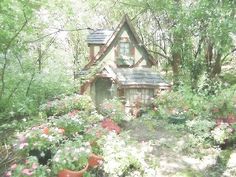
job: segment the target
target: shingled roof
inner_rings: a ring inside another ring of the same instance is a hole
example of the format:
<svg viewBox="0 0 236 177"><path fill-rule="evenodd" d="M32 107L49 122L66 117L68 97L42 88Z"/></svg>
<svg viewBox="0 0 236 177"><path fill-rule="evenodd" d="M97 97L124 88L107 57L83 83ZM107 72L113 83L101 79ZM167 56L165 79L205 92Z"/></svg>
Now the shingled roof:
<svg viewBox="0 0 236 177"><path fill-rule="evenodd" d="M106 44L108 40L112 35L114 32L114 30L104 30L100 29L95 31L94 31L89 34L87 38L87 43L90 44L96 44L94 45L101 44Z"/></svg>
<svg viewBox="0 0 236 177"><path fill-rule="evenodd" d="M114 69L114 71L116 74L116 78L119 83L123 86L139 85L154 86L169 86L169 84L157 73L149 68L116 68L118 69Z"/></svg>

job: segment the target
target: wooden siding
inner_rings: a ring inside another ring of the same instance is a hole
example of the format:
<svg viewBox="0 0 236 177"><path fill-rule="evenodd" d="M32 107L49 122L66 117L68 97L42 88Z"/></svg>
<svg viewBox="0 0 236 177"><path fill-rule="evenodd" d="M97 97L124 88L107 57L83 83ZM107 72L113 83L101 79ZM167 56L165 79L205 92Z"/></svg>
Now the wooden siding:
<svg viewBox="0 0 236 177"><path fill-rule="evenodd" d="M145 104L149 103L150 99L153 98L154 94L154 89L146 88L131 88L129 89L125 89L126 106L131 107L133 107L136 102L142 102L140 103Z"/></svg>

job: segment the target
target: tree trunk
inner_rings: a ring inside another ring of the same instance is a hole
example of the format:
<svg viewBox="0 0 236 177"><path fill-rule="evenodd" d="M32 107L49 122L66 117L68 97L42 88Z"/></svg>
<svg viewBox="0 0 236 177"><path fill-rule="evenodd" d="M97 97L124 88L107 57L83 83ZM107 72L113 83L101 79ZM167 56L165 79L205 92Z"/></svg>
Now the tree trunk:
<svg viewBox="0 0 236 177"><path fill-rule="evenodd" d="M209 75L211 72L212 63L213 57L213 44L209 41L208 40L207 45L205 53L206 66L206 70Z"/></svg>
<svg viewBox="0 0 236 177"><path fill-rule="evenodd" d="M37 58L38 62L38 69L39 73L41 73L42 67L42 51L40 43L38 47L37 46L38 56L38 60Z"/></svg>
<svg viewBox="0 0 236 177"><path fill-rule="evenodd" d="M173 52L172 55L172 59L171 64L173 75L173 84L176 86L180 85L179 84L179 79L180 65L181 55L177 52Z"/></svg>
<svg viewBox="0 0 236 177"><path fill-rule="evenodd" d="M211 78L213 78L217 75L221 73L221 62L222 54L219 52L217 52L217 54L215 58L215 62L213 66L211 74Z"/></svg>

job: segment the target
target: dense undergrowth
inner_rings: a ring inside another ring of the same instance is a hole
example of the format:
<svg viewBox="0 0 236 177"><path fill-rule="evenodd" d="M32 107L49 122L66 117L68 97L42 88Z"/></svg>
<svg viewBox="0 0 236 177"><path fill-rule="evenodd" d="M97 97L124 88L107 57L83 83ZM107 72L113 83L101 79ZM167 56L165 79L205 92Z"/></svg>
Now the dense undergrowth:
<svg viewBox="0 0 236 177"><path fill-rule="evenodd" d="M118 135L115 133L108 133L100 126L102 121L108 117L123 127L127 121L132 121L132 117L121 112L122 106L118 99L114 99L105 103L102 111L102 115L97 112L92 102L90 97L74 94L58 96L41 105L37 116L27 117L1 125L1 156L0 171L4 174L11 172L11 176L22 176L22 170L31 168L30 174L36 176L54 176L66 165L55 163L59 161L54 157L62 147L73 146L83 147L89 151L98 152L104 156L104 163L99 169L91 169L87 172L87 176L141 176L150 176L158 174L158 166L148 154L151 152L151 144L146 144L140 145L137 141L131 140L125 130ZM186 136L187 141L180 146L178 151L187 155L193 155L197 158L202 158L206 155L204 149L214 148L223 150L217 162L216 166L210 167L213 169L203 172L198 172L204 177L204 173L213 174L214 168L218 169L215 173L223 175L227 167L227 162L232 151L235 146L236 133L235 129L236 115L236 101L235 86L223 89L216 94L212 95L193 93L191 89L183 88L175 91L164 93L155 98L150 106L142 111L142 115L139 119L143 121L143 125L148 126L151 130L161 125L171 133L181 136ZM46 156L52 160L46 161L42 157L34 158L39 152ZM99 146L94 149L87 143L95 140ZM191 169L177 173L190 175L195 172ZM67 165L73 169L72 161L69 161ZM34 170L32 164L37 164ZM228 152L225 156L223 152ZM30 162L25 164L25 160ZM165 146L169 147L168 142ZM235 171L229 173L232 175Z"/></svg>

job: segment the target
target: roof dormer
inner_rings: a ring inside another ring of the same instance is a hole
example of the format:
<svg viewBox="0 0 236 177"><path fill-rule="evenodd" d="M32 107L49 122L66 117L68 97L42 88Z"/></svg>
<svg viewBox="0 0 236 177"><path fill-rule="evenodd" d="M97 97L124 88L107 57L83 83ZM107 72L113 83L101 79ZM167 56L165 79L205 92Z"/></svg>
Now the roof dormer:
<svg viewBox="0 0 236 177"><path fill-rule="evenodd" d="M102 30L100 29L98 30L92 31L89 35L88 34L87 41L89 49L89 60L93 60L97 54L101 51L102 52L101 50L103 47L107 42L114 32L113 30Z"/></svg>

